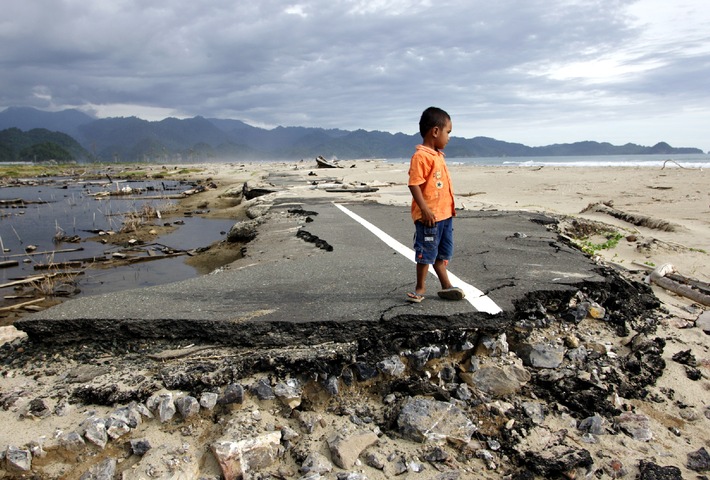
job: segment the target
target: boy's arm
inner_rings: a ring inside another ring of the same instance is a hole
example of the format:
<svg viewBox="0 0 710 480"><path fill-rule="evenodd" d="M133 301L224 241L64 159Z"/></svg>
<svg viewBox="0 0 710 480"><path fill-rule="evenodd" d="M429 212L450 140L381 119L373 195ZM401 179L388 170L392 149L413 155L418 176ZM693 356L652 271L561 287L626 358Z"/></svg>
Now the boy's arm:
<svg viewBox="0 0 710 480"><path fill-rule="evenodd" d="M436 220L435 216L428 206L423 196L422 191L419 185L409 185L409 189L411 193L414 200L419 207L422 213L422 218L419 220L425 225L431 227L435 226Z"/></svg>

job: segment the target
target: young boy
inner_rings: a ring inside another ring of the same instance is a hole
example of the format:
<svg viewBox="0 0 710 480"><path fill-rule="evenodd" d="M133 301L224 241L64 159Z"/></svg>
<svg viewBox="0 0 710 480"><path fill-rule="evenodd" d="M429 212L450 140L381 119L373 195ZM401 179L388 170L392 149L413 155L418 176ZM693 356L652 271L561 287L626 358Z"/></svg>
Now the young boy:
<svg viewBox="0 0 710 480"><path fill-rule="evenodd" d="M423 142L419 145L411 159L408 185L413 198L411 212L415 225L414 247L416 258L416 286L414 292L407 293L407 301L419 304L424 299L426 278L430 264L434 269L443 288L438 293L439 297L452 300L460 300L464 298L464 292L459 288L453 287L448 277L447 266L453 254L453 219L455 215L453 191L451 181L442 150L447 145L452 127L451 117L444 110L434 107L429 107L421 115L419 126Z"/></svg>

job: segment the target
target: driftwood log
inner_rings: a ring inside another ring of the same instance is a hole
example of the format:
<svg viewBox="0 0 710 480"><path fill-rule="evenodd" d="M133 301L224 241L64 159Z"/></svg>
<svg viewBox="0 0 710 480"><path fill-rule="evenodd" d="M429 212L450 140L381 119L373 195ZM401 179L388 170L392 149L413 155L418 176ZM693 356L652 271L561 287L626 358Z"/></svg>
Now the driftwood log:
<svg viewBox="0 0 710 480"><path fill-rule="evenodd" d="M15 310L22 308L28 307L28 306L43 302L45 299L45 297L40 297L42 298L39 298L13 305L4 307L0 307L0 312L3 312Z"/></svg>
<svg viewBox="0 0 710 480"><path fill-rule="evenodd" d="M678 230L679 226L664 220L652 218L647 216L629 213L614 208L609 204L612 202L603 203L599 202L590 204L579 213L583 213L591 211L594 212L604 213L616 218L634 225L659 230L670 232L674 232Z"/></svg>
<svg viewBox="0 0 710 480"><path fill-rule="evenodd" d="M690 282L682 282L683 277L677 274L675 267L670 264L665 264L654 269L648 277L648 281L677 294L683 296L703 305L710 306L710 295L688 284ZM671 275L678 280L671 279Z"/></svg>

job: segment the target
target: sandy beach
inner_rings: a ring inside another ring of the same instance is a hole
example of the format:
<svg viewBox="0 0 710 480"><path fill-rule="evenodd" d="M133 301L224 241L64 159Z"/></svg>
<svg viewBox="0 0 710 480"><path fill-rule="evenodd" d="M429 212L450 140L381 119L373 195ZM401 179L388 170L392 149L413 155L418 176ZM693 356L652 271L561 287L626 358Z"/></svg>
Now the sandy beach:
<svg viewBox="0 0 710 480"><path fill-rule="evenodd" d="M679 274L710 284L710 172L669 165L665 168L569 167L479 167L449 162L458 208L466 210L532 211L546 213L560 220L560 234L587 248L599 263L613 265L632 280L643 282L646 275L661 265L671 264ZM608 466L614 458L622 462L625 478L634 478L639 473L638 460L645 459L678 467L685 479L699 473L686 468L688 452L710 447L710 337L694 324L709 307L653 284L652 290L662 303L661 321L656 334L667 342L662 355L667 365L653 390L656 395L671 399L661 402L635 400L627 402L649 419L654 441L640 441L622 434L597 436L597 443L582 445L589 450L604 478L619 478L621 469ZM315 162L240 164L232 163L195 165L191 176L204 180L211 179L218 187L180 201L184 207L209 206L211 216L245 219L245 205L224 194L246 183L268 186L269 173L287 173L293 176L290 188L274 188L273 196L340 198L394 205L408 205L407 166L377 160L339 161L341 168L317 169ZM5 403L0 413L0 452L10 445L23 446L44 435L48 439L57 429L68 430L86 418L87 409L109 412L104 407L74 406L61 415L51 414L40 419L27 416L27 404L34 398L43 398L52 409L60 402L51 394L53 382L60 378L57 368L45 367L54 373L47 378L19 361L1 366L0 397ZM279 409L251 398L233 416L234 421L247 414L254 425L289 423ZM234 247L222 244L189 260L204 272L234 261ZM408 458L422 456L422 446L394 436L383 436L381 453L396 452ZM461 472L472 472L456 478L504 478L503 471L484 467L484 461L472 455ZM154 421L151 434L145 426L141 434L153 438L152 443L174 444L177 427L167 427ZM691 349L702 378L690 381L680 363L673 360L674 354ZM293 458L269 469L272 478L301 478ZM41 459L36 463L55 475L45 478L78 478L85 470L77 467L49 468ZM543 428L553 432L570 428L570 416L551 413ZM612 338L604 327L593 328L599 335L595 342L618 345L621 352L632 338ZM378 191L354 194L325 192L324 184L335 183L350 188L367 186ZM207 415L190 427L204 432L178 441L199 445L211 425ZM220 478L220 471L214 459L201 460L200 478ZM391 478L391 473L360 464L356 469L367 479ZM431 469L418 474L410 470L405 478L433 478ZM344 421L330 412L328 419L335 428ZM20 341L3 350L6 356L23 346ZM148 176L164 167L144 167ZM11 402L7 399L17 390L24 393ZM316 478L334 478L337 470ZM516 403L522 400L511 397L502 403ZM356 387L351 393L357 396L365 394ZM177 478L165 474L153 478ZM324 446L312 448L328 453ZM559 407L548 405L550 413ZM144 478L137 474L123 478ZM204 446L194 448L205 453Z"/></svg>

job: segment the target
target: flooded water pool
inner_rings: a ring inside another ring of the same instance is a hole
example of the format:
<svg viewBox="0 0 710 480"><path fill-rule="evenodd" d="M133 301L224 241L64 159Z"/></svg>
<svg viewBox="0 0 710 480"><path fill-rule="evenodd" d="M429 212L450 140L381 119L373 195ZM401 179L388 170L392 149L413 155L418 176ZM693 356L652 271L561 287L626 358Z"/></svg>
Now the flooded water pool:
<svg viewBox="0 0 710 480"><path fill-rule="evenodd" d="M40 183L0 188L0 261L6 265L18 262L16 266L0 268L0 284L5 285L19 279L38 274L37 266L50 263L71 262L77 259L111 256L118 250L116 246L88 239L97 238L97 232L120 231L127 213L141 212L146 207L159 211L174 210L178 201L174 198L195 185L174 181L96 182L80 182L62 179L42 179ZM197 276L199 272L185 263L186 255L109 268L82 268L83 273L75 278L82 295L89 295L174 282ZM157 225L171 224L175 230L158 238L156 242L172 251L187 251L208 246L224 237L236 220L204 218L198 211L190 215L170 216L152 220ZM114 191L131 188L131 194L101 196L99 192ZM0 294L12 294L13 286L0 288ZM58 237L75 240L55 242Z"/></svg>

